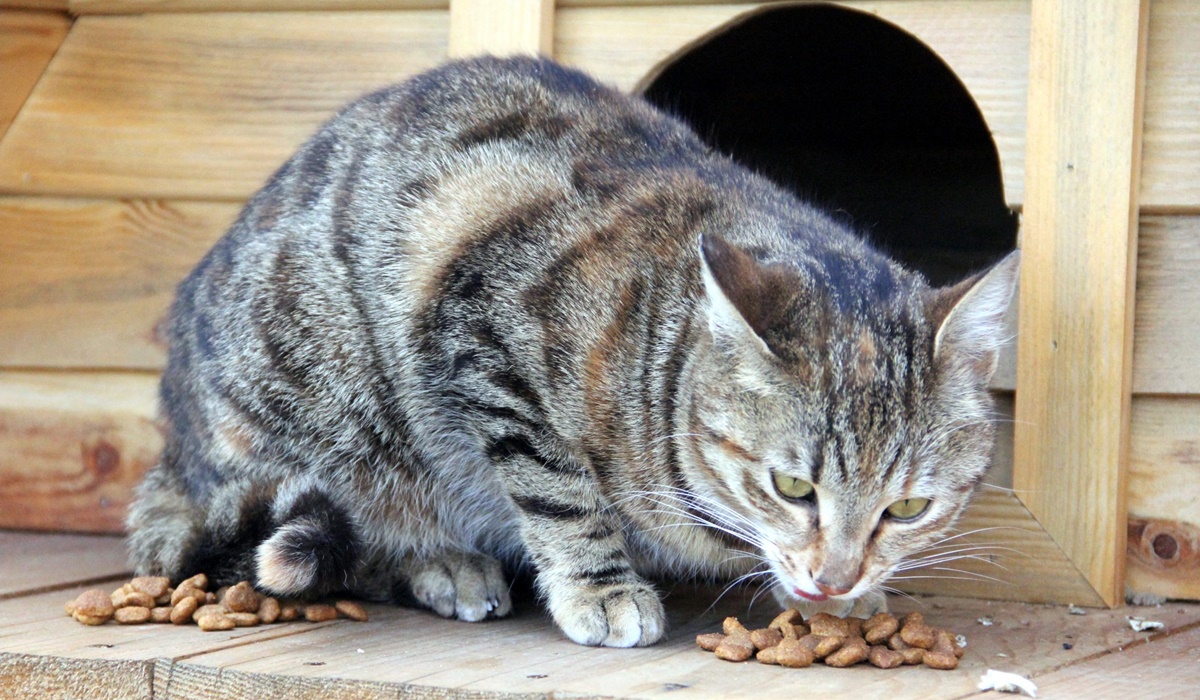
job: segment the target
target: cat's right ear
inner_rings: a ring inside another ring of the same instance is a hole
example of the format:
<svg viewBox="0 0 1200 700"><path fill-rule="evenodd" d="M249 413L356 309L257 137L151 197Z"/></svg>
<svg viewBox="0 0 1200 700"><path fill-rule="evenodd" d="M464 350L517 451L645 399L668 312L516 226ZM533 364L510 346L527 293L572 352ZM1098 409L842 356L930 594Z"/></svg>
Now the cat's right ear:
<svg viewBox="0 0 1200 700"><path fill-rule="evenodd" d="M764 337L772 327L782 322L782 304L785 281L781 270L758 262L749 254L715 234L702 234L699 241L701 274L706 295L709 301L708 319L710 331L715 338L723 338L750 344L762 353L774 354Z"/></svg>

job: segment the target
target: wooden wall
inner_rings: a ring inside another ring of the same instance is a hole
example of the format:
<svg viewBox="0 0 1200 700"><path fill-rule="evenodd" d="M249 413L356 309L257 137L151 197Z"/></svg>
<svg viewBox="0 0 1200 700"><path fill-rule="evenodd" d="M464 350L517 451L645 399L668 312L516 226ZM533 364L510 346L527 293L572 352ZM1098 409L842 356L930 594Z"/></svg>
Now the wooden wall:
<svg viewBox="0 0 1200 700"><path fill-rule="evenodd" d="M231 221L243 201L336 107L367 90L406 78L484 40L452 27L452 12L487 11L490 3L432 0L0 0L0 394L0 527L87 531L119 531L133 483L154 460L161 438L153 425L155 383L165 352L156 329L175 284ZM1183 0L1152 0L1146 65L1128 486L1129 537L1128 582L1138 590L1200 598L1200 312L1200 64L1200 5ZM1030 0L881 0L841 4L875 13L909 30L945 59L976 98L997 140L1009 202L1019 208L1024 202L1031 12ZM513 0L546 24L528 41L623 88L633 88L659 63L698 37L754 7L754 3L662 2ZM994 383L1009 404L1017 375L1011 352Z"/></svg>

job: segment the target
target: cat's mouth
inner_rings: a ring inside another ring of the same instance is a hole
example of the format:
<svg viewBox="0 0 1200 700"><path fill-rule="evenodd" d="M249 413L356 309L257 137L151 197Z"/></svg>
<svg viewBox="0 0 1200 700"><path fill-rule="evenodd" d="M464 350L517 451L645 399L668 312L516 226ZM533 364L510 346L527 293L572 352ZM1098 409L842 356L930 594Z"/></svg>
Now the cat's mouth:
<svg viewBox="0 0 1200 700"><path fill-rule="evenodd" d="M807 593L799 587L794 587L793 592L798 596L806 600L814 602L822 602L828 600L829 596L820 593L814 594Z"/></svg>

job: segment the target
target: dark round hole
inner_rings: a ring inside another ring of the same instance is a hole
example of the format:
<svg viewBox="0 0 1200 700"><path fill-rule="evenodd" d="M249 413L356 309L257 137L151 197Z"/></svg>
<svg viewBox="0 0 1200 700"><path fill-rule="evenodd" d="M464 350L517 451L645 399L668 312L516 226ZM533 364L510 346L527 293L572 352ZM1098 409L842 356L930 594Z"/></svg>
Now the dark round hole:
<svg viewBox="0 0 1200 700"><path fill-rule="evenodd" d="M901 29L870 14L828 5L782 6L754 14L696 46L664 68L643 91L651 102L683 118L714 146L816 204L847 219L878 246L938 284L954 281L998 259L1016 246L1017 218L1005 203L996 145L975 102L951 69L922 42Z"/></svg>
<svg viewBox="0 0 1200 700"><path fill-rule="evenodd" d="M1176 539L1168 533L1160 533L1152 539L1152 549L1157 557L1164 560L1172 560L1177 557L1179 550L1179 545Z"/></svg>

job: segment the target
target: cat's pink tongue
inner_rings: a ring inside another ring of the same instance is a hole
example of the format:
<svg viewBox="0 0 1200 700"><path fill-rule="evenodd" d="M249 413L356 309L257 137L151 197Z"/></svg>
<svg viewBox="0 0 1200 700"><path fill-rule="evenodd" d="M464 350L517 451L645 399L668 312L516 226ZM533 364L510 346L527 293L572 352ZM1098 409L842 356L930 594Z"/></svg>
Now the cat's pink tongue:
<svg viewBox="0 0 1200 700"><path fill-rule="evenodd" d="M794 592L799 596L807 600L815 602L821 602L827 600L828 596L821 594L810 594L800 589L799 587L795 587Z"/></svg>

